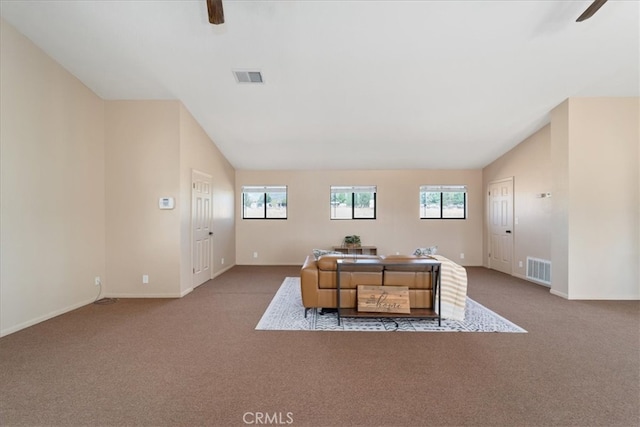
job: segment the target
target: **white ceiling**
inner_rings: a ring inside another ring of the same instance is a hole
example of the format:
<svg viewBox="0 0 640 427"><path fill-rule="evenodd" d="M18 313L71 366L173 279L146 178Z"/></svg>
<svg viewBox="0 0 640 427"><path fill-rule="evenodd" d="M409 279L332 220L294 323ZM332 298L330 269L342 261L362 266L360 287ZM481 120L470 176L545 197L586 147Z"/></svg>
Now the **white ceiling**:
<svg viewBox="0 0 640 427"><path fill-rule="evenodd" d="M579 24L574 21L592 1L387 1L223 0L226 23L217 27L208 23L205 0L142 1L92 0L0 0L0 14L8 21L104 99L180 99L236 169L442 169L483 167L549 122L549 111L570 96L640 96L640 2L610 0L590 19ZM264 85L237 84L233 69L256 69L263 72Z"/></svg>

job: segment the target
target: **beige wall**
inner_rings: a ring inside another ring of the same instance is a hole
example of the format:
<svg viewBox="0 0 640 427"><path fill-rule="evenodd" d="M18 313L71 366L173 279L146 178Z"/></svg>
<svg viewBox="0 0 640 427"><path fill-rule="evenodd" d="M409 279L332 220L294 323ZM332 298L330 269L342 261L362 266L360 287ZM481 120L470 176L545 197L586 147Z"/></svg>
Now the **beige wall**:
<svg viewBox="0 0 640 427"><path fill-rule="evenodd" d="M2 201L0 211L1 236L0 279L0 335L5 335L93 301L97 296L99 288L94 285L94 276L105 276L104 118L104 102L4 21L0 21L0 113L1 187Z"/></svg>
<svg viewBox="0 0 640 427"><path fill-rule="evenodd" d="M192 173L193 169L212 175L214 204L212 229L214 233L212 277L235 265L234 180L234 170L182 104L177 101L108 101L106 109L107 197L107 288L109 296L132 297L176 297L185 295L192 290L191 234L191 191ZM157 207L159 197L173 197L177 205L174 210L162 210ZM142 275L149 275L149 284L142 284Z"/></svg>
<svg viewBox="0 0 640 427"><path fill-rule="evenodd" d="M464 265L482 265L482 170L404 170L288 171L248 171L238 170L236 174L236 190L239 195L243 185L288 185L288 220L242 220L241 197L236 200L236 242L237 264L301 264L313 248L329 248L333 245L339 245L345 235L356 234L361 236L363 245L377 245L380 254L413 252L416 247L438 245L440 253ZM419 187L426 184L468 184L468 220L419 220ZM331 185L377 185L377 220L329 220L329 189ZM253 252L258 252L258 258L253 258ZM460 259L460 253L465 253L465 259Z"/></svg>
<svg viewBox="0 0 640 427"><path fill-rule="evenodd" d="M568 142L569 138L569 100L567 100L551 111L551 138L552 192L551 246L552 266L552 288L550 292L568 299L569 273L568 265L569 255L569 160Z"/></svg>
<svg viewBox="0 0 640 427"><path fill-rule="evenodd" d="M212 142L185 107L181 103L180 108L180 170L181 236L181 293L187 292L191 287L191 193L192 171L196 170L212 176L213 184L213 220L212 277L217 276L235 264L235 225L234 200L235 170Z"/></svg>
<svg viewBox="0 0 640 427"><path fill-rule="evenodd" d="M529 138L484 169L485 186L489 181L514 175L515 189L514 217L519 217L519 224L515 226L514 261L514 274L518 276L525 274L525 269L518 268L518 261L528 255L552 260L552 293L570 299L640 299L639 244L640 213L639 156L639 98L572 98L557 106L551 113L551 124ZM534 194L549 191L553 194L550 199L537 199Z"/></svg>
<svg viewBox="0 0 640 427"><path fill-rule="evenodd" d="M640 259L638 232L640 225L638 212L640 200L638 152L640 143L639 124L639 98L570 98L569 103L568 132L568 144L569 162L568 175L569 199L568 203L569 225L568 245L569 249L568 269L569 273L568 297L572 299L640 299L640 278L637 267Z"/></svg>
<svg viewBox="0 0 640 427"><path fill-rule="evenodd" d="M128 297L163 297L180 296L180 209L162 210L158 208L158 199L162 197L173 197L179 202L180 190L179 101L107 101L106 106L105 122L106 182L106 210L107 246L106 255L107 277L106 288L109 296ZM149 275L149 284L142 284L142 275Z"/></svg>
<svg viewBox="0 0 640 427"><path fill-rule="evenodd" d="M551 149L551 126L547 125L514 148L483 169L483 194L486 194L490 182L514 176L514 221L513 234L514 240L512 273L516 276L524 278L526 274L526 260L528 256L547 260L551 260L551 229L550 225L552 204L552 198L539 198L540 193L552 192L550 147ZM484 265L488 266L488 243L484 246L483 257ZM489 242L487 222L483 228L484 242ZM485 207L485 215L489 208Z"/></svg>
<svg viewBox="0 0 640 427"><path fill-rule="evenodd" d="M214 256L225 259L225 264L214 265L213 276L235 264L234 170L179 101L103 101L4 21L0 21L0 134L2 203L0 207L1 240L0 275L0 335L8 334L94 301L100 289L93 282L97 275L103 280L102 296L145 297L172 297L186 294L191 290L190 217L190 190L191 170L195 168L211 174L214 180ZM166 196L176 198L176 210L159 210L157 199ZM142 285L142 274L149 274L150 284Z"/></svg>

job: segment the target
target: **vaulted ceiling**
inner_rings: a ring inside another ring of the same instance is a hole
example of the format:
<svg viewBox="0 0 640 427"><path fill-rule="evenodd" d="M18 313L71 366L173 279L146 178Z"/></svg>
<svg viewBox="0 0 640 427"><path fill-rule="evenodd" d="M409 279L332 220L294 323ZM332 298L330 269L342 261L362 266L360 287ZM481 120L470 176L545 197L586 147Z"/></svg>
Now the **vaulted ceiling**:
<svg viewBox="0 0 640 427"><path fill-rule="evenodd" d="M592 18L580 23L574 22L592 1L397 1L223 0L225 24L209 25L205 0L148 1L0 0L0 15L104 99L180 99L236 169L442 169L483 167L549 122L549 111L570 96L640 96L640 2L609 0ZM232 71L261 71L263 84L238 83Z"/></svg>

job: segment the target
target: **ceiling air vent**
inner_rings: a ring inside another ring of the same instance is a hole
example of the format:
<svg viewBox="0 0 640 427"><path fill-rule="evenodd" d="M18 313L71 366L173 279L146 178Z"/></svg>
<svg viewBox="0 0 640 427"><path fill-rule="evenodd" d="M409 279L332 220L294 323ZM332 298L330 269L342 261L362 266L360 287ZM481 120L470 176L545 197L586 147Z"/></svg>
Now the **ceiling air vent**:
<svg viewBox="0 0 640 427"><path fill-rule="evenodd" d="M263 83L263 79L260 71L246 71L234 70L233 72L237 82L240 83Z"/></svg>

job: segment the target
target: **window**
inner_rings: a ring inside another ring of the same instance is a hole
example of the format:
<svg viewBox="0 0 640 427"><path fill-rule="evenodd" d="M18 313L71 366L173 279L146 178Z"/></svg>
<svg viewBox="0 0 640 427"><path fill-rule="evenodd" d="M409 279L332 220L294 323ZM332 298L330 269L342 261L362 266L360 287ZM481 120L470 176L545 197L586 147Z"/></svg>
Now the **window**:
<svg viewBox="0 0 640 427"><path fill-rule="evenodd" d="M330 207L331 219L376 219L376 186L331 186Z"/></svg>
<svg viewBox="0 0 640 427"><path fill-rule="evenodd" d="M287 186L242 186L243 215L243 219L287 219Z"/></svg>
<svg viewBox="0 0 640 427"><path fill-rule="evenodd" d="M466 219L466 215L467 187L463 185L450 185L436 186L426 185L420 187L420 219Z"/></svg>

